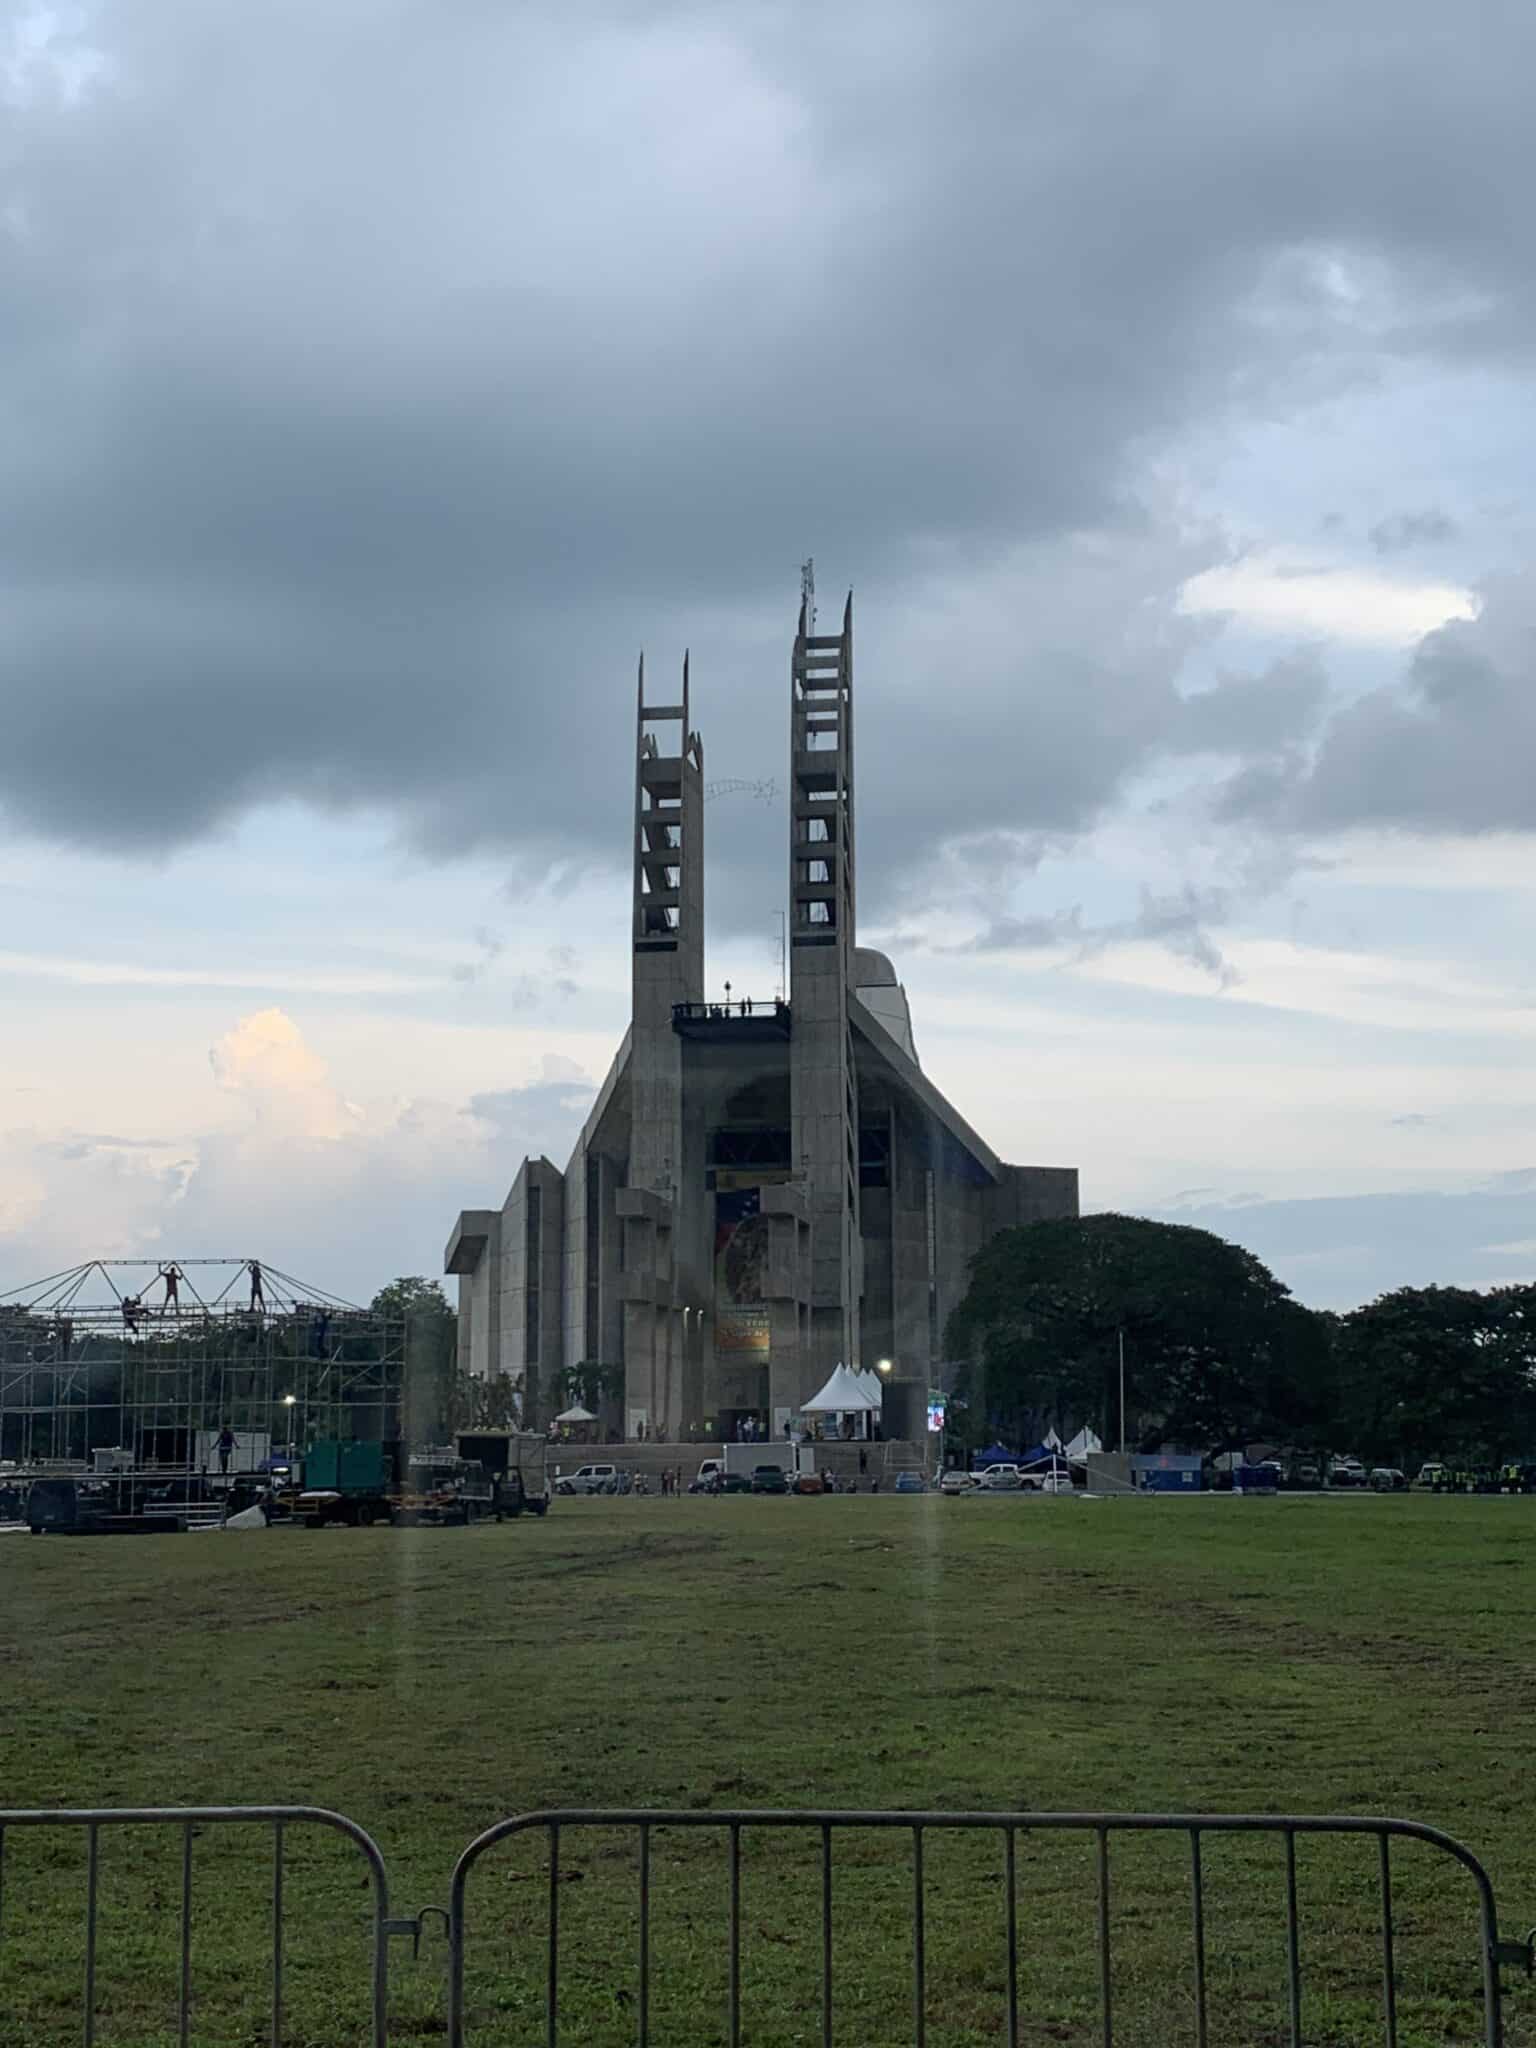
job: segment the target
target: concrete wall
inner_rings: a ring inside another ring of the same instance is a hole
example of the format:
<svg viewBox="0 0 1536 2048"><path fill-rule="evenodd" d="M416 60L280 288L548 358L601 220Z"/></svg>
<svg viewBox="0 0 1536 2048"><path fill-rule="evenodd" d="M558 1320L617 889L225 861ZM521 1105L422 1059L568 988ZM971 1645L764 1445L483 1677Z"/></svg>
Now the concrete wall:
<svg viewBox="0 0 1536 2048"><path fill-rule="evenodd" d="M501 1214L500 1301L501 1370L522 1378L524 1426L537 1427L551 1412L552 1378L564 1361L562 1337L565 1271L565 1178L549 1159L524 1159Z"/></svg>

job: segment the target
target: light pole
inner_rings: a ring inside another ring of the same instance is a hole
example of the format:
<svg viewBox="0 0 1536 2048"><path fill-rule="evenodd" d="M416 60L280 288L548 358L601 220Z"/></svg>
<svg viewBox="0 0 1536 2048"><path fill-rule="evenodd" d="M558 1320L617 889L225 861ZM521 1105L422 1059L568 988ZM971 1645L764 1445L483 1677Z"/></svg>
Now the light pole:
<svg viewBox="0 0 1536 2048"><path fill-rule="evenodd" d="M282 1397L284 1406L287 1412L287 1449L290 1466L292 1462L294 1447L294 1410L298 1397L290 1392Z"/></svg>
<svg viewBox="0 0 1536 2048"><path fill-rule="evenodd" d="M1120 1416L1119 1439L1119 1452L1122 1458L1126 1455L1125 1406L1125 1358L1123 1329L1117 1330L1119 1377L1119 1406Z"/></svg>

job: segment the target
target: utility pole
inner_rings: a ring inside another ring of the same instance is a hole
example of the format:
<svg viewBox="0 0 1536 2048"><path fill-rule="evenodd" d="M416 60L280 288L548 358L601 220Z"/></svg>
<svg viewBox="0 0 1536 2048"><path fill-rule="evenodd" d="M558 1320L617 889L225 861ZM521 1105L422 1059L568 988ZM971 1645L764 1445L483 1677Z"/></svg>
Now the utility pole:
<svg viewBox="0 0 1536 2048"><path fill-rule="evenodd" d="M1122 1458L1126 1453L1125 1402L1125 1361L1123 1328L1117 1332L1118 1345L1120 1425L1119 1430L1119 1451Z"/></svg>

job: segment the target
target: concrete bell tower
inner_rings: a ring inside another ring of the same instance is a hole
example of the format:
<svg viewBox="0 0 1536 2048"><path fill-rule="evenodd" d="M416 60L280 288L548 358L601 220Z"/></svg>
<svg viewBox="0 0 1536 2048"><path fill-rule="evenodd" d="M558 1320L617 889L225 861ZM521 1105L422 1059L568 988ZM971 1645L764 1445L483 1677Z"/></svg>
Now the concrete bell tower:
<svg viewBox="0 0 1536 2048"><path fill-rule="evenodd" d="M703 1001L704 910L702 741L690 727L689 660L684 656L680 701L647 703L643 655L638 679L633 844L631 1130L628 1183L616 1196L624 1237L625 1435L667 1436L680 1430L685 1420L685 1377L700 1338L676 1306L680 1275L680 1231L685 1206L695 1194L684 1158L682 1039L674 1029L674 1006Z"/></svg>
<svg viewBox="0 0 1536 2048"><path fill-rule="evenodd" d="M791 664L791 857L790 880L791 1126L794 1173L805 1195L810 1229L810 1325L798 1398L810 1398L840 1360L853 1367L860 1362L860 1299L862 1291L857 1093L849 1014L854 959L855 895L852 593L846 601L840 633L817 635L809 587L802 601Z"/></svg>

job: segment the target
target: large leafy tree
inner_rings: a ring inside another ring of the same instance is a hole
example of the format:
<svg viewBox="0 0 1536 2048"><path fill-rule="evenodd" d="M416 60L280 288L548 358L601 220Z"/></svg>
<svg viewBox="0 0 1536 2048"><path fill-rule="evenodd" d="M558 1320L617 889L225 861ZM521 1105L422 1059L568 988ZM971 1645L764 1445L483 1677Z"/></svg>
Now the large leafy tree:
<svg viewBox="0 0 1536 2048"><path fill-rule="evenodd" d="M1453 1287L1404 1288L1380 1297L1342 1319L1338 1345L1343 1419L1361 1454L1411 1470L1430 1458L1477 1465L1536 1454L1536 1287L1523 1284L1481 1292Z"/></svg>
<svg viewBox="0 0 1536 2048"><path fill-rule="evenodd" d="M404 1381L402 1393L402 1423L405 1436L413 1445L440 1441L462 1424L460 1417L469 1391L461 1386L457 1355L457 1319L439 1283L421 1276L399 1276L378 1291L369 1305L374 1314L400 1319L404 1326Z"/></svg>
<svg viewBox="0 0 1536 2048"><path fill-rule="evenodd" d="M972 1431L1032 1439L1047 1422L1093 1420L1108 1444L1119 1436L1119 1355L1124 1345L1128 1441L1134 1445L1179 1441L1222 1447L1271 1434L1307 1439L1324 1426L1331 1406L1329 1325L1301 1306L1256 1257L1206 1231L1111 1214L1025 1225L996 1235L973 1260L969 1292L948 1328L949 1354L964 1361Z"/></svg>
<svg viewBox="0 0 1536 2048"><path fill-rule="evenodd" d="M444 1293L440 1282L420 1276L401 1276L391 1281L376 1293L370 1304L372 1313L404 1319L417 1316L453 1320L454 1312Z"/></svg>

